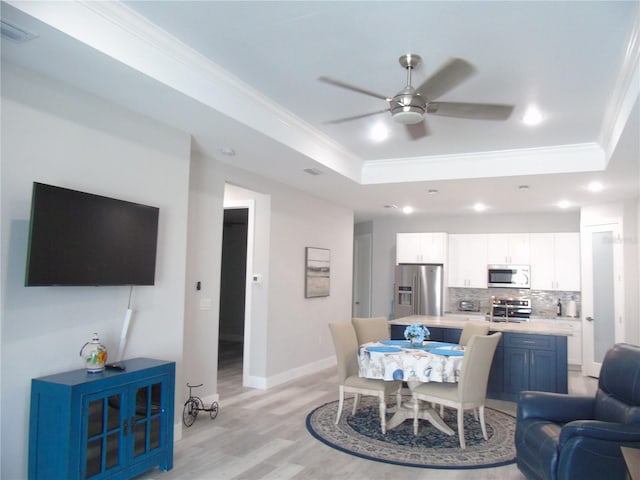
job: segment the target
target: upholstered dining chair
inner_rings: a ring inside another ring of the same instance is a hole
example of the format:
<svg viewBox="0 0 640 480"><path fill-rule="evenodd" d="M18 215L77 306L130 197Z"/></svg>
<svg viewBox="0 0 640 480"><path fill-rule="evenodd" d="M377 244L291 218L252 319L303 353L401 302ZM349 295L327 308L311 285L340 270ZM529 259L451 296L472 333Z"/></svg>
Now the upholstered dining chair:
<svg viewBox="0 0 640 480"><path fill-rule="evenodd" d="M484 418L484 410L488 378L494 354L502 334L498 332L491 335L473 335L466 347L461 369L459 383L447 383L433 382L423 383L413 388L412 392L414 407L414 435L418 434L418 420L419 400L435 403L457 409L457 421L459 441L462 449L466 448L464 432L464 410L478 408L480 422L484 439L488 440Z"/></svg>
<svg viewBox="0 0 640 480"><path fill-rule="evenodd" d="M370 318L360 317L355 317L351 320L354 327L357 339L359 345L380 340L390 340L390 331L389 324L386 317L374 317Z"/></svg>
<svg viewBox="0 0 640 480"><path fill-rule="evenodd" d="M461 345L466 346L470 340L473 335L481 335L486 336L489 332L489 328L490 326L488 322L468 320L465 324L462 330L461 336L458 343Z"/></svg>
<svg viewBox="0 0 640 480"><path fill-rule="evenodd" d="M339 404L335 424L339 422L342 413L345 392L355 394L352 413L355 414L361 395L369 395L379 397L379 410L382 434L386 434L386 397L395 393L398 406L402 400L401 392L402 382L363 378L358 375L359 369L357 359L359 345L352 322L342 322L340 323L330 323L329 326L336 351L339 387Z"/></svg>
<svg viewBox="0 0 640 480"><path fill-rule="evenodd" d="M489 332L490 323L479 321L469 320L466 321L461 334L459 341L458 340L459 345L466 346L470 340L473 335L481 335L486 336ZM478 413L475 407L473 411L474 415L474 419L478 420ZM441 403L440 408L440 414L442 417L444 410L443 406ZM435 403L434 406L435 409Z"/></svg>

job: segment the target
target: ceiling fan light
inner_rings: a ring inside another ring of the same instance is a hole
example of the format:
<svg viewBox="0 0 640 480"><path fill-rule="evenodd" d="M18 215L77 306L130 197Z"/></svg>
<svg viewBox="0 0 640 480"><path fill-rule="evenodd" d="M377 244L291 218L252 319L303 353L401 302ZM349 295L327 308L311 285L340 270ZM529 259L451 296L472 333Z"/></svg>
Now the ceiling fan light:
<svg viewBox="0 0 640 480"><path fill-rule="evenodd" d="M392 110L393 120L401 124L407 124L405 125L420 123L423 119L424 110L420 109L416 107L400 107Z"/></svg>

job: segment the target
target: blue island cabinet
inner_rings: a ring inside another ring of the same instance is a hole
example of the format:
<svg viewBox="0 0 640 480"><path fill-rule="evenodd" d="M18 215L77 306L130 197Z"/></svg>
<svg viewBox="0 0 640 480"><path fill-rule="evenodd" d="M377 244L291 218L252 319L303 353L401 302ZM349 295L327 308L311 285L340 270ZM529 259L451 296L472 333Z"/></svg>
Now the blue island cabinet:
<svg viewBox="0 0 640 480"><path fill-rule="evenodd" d="M488 380L487 397L501 400L516 401L520 392L524 390L536 390L560 393L568 393L567 337L563 336L522 333L504 332L495 351ZM429 327L431 340L452 343L458 343L462 330L458 328L442 327ZM391 339L403 339L406 326L402 325L391 325Z"/></svg>
<svg viewBox="0 0 640 480"><path fill-rule="evenodd" d="M33 379L31 386L29 449L29 479L118 479L131 478L157 466L164 471L173 467L173 427L175 384L175 362L144 358L122 361L125 371L109 370L99 373L88 373L83 369Z"/></svg>

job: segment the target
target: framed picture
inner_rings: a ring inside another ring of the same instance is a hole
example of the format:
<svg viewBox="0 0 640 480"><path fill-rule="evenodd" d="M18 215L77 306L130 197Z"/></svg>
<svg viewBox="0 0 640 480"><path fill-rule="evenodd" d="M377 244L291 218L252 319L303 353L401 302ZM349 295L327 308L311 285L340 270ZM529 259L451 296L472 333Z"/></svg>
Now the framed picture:
<svg viewBox="0 0 640 480"><path fill-rule="evenodd" d="M330 292L330 250L321 248L306 247L305 262L305 298L322 297L329 296Z"/></svg>

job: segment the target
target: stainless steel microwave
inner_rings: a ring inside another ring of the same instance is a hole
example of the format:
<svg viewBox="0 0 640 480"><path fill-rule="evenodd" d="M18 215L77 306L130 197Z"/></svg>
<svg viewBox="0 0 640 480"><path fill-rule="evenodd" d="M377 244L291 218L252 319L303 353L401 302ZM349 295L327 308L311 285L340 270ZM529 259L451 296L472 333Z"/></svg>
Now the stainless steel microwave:
<svg viewBox="0 0 640 480"><path fill-rule="evenodd" d="M530 289L530 265L488 265L488 287L514 288L525 289Z"/></svg>

